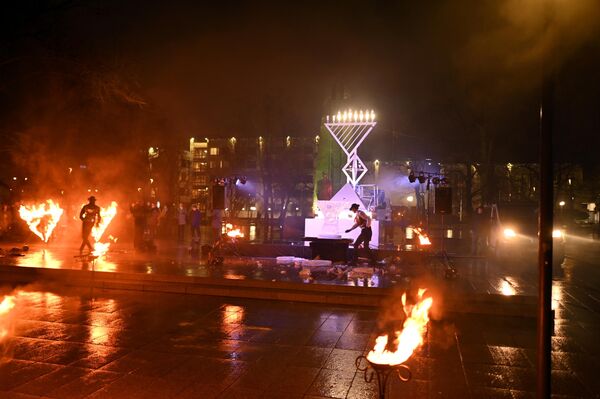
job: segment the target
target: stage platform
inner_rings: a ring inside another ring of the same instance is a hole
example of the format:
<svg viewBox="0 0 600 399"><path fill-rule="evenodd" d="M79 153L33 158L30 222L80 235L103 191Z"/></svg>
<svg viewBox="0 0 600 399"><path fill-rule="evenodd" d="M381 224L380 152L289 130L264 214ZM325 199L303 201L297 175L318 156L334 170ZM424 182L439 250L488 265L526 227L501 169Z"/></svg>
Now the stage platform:
<svg viewBox="0 0 600 399"><path fill-rule="evenodd" d="M202 259L192 256L187 247L161 246L156 254L139 253L121 248L94 262L83 262L73 255L78 253L73 247L34 247L20 256L10 256L5 253L0 259L0 282L15 284L47 283L81 287L181 293L360 306L378 307L390 300L399 300L399 294L407 289L426 288L439 298L436 313L441 318L448 313L472 313L513 315L535 317L535 287L517 266L499 265L482 258L458 258L453 261L459 274L455 279L444 279L444 266L427 252L393 251L380 252L380 257L397 259L393 264L389 263L377 269L368 268L354 269L345 265L339 265L335 268L315 268L308 277L298 265L276 265L275 256L302 256L308 247L268 244L264 245L241 245L237 256L227 256L223 265L210 267Z"/></svg>

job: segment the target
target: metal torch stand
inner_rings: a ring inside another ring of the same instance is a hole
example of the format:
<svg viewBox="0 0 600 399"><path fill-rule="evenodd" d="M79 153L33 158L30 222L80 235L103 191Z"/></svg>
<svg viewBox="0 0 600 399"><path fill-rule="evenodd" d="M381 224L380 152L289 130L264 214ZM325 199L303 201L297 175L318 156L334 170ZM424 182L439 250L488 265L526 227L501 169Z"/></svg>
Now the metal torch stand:
<svg viewBox="0 0 600 399"><path fill-rule="evenodd" d="M406 382L411 379L412 375L410 368L404 364L394 365L385 365L372 363L363 355L356 358L355 363L357 370L363 372L365 382L371 383L376 375L377 379L378 393L378 399L385 399L386 395L387 386L390 381L390 377L392 374L396 375L401 382ZM362 360L365 360L367 366L362 367Z"/></svg>

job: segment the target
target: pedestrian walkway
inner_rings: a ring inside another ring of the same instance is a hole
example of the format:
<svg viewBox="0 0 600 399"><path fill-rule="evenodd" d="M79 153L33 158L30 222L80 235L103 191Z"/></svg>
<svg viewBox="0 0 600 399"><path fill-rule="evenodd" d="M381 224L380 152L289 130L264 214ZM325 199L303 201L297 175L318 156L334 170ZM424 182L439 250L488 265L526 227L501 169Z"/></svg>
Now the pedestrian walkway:
<svg viewBox="0 0 600 399"><path fill-rule="evenodd" d="M10 342L9 359L0 366L0 398L82 398L158 397L255 398L375 398L375 385L367 384L354 367L354 359L372 346L374 337L380 332L378 320L394 301L394 297L381 308L345 307L282 301L261 301L248 299L101 290L90 287L83 289L32 287L29 293L23 294L14 317L14 335ZM430 322L424 345L408 362L413 372L413 379L406 383L394 382L390 388L391 398L415 397L474 398L533 398L535 353L535 318L455 313ZM557 398L577 398L598 397L600 393L597 371L600 367L600 344L596 337L600 326L600 303L598 294L597 244L588 242L568 247L569 258L555 282L553 299L556 312L552 360L553 391ZM485 281L493 272L491 264L473 263L465 281L485 287ZM136 273L157 276L154 270Z"/></svg>
<svg viewBox="0 0 600 399"><path fill-rule="evenodd" d="M0 396L4 398L125 398L140 397L183 398L376 398L376 386L365 382L362 373L356 371L354 360L370 348L377 333L378 312L372 310L301 304L157 294L150 295L103 291L76 290L72 291L28 291L20 294L14 317L14 335L10 340L12 357L0 366ZM447 398L485 397L489 398L530 397L534 386L533 374L535 323L512 318L485 319L467 317L449 321L430 322L424 345L407 363L413 372L413 378L404 384L395 379L390 388L390 398L442 397ZM583 384L570 366L569 359L593 362L583 352L560 356L554 375L557 392L574 397L584 397L591 394L590 387ZM567 347L563 337L559 344Z"/></svg>

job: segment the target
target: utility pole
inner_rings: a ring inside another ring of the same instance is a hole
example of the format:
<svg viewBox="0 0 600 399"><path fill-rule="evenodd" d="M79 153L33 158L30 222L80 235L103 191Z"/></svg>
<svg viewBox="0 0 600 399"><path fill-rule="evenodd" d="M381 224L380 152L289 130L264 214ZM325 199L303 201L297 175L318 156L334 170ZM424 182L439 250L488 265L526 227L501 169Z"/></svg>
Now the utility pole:
<svg viewBox="0 0 600 399"><path fill-rule="evenodd" d="M540 167L540 196L538 230L539 236L538 259L539 277L538 300L537 349L537 398L551 398L551 341L553 320L551 305L552 288L553 210L554 206L553 189L553 147L552 140L554 111L553 107L554 81L554 69L550 59L546 56L542 87L542 99L540 109L540 145L539 149ZM548 22L550 15L546 15Z"/></svg>

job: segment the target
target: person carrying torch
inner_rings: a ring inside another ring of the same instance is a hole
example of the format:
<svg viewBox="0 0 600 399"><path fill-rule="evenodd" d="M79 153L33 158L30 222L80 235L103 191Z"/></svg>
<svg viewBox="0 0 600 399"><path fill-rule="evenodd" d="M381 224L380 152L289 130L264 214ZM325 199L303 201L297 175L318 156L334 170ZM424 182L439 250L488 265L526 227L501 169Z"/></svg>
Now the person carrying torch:
<svg viewBox="0 0 600 399"><path fill-rule="evenodd" d="M86 246L88 247L90 253L94 250L89 240L94 225L99 226L101 219L100 212L100 208L95 204L96 200L95 196L88 197L88 204L84 205L81 210L79 216L82 222L82 242L79 250L81 255Z"/></svg>

